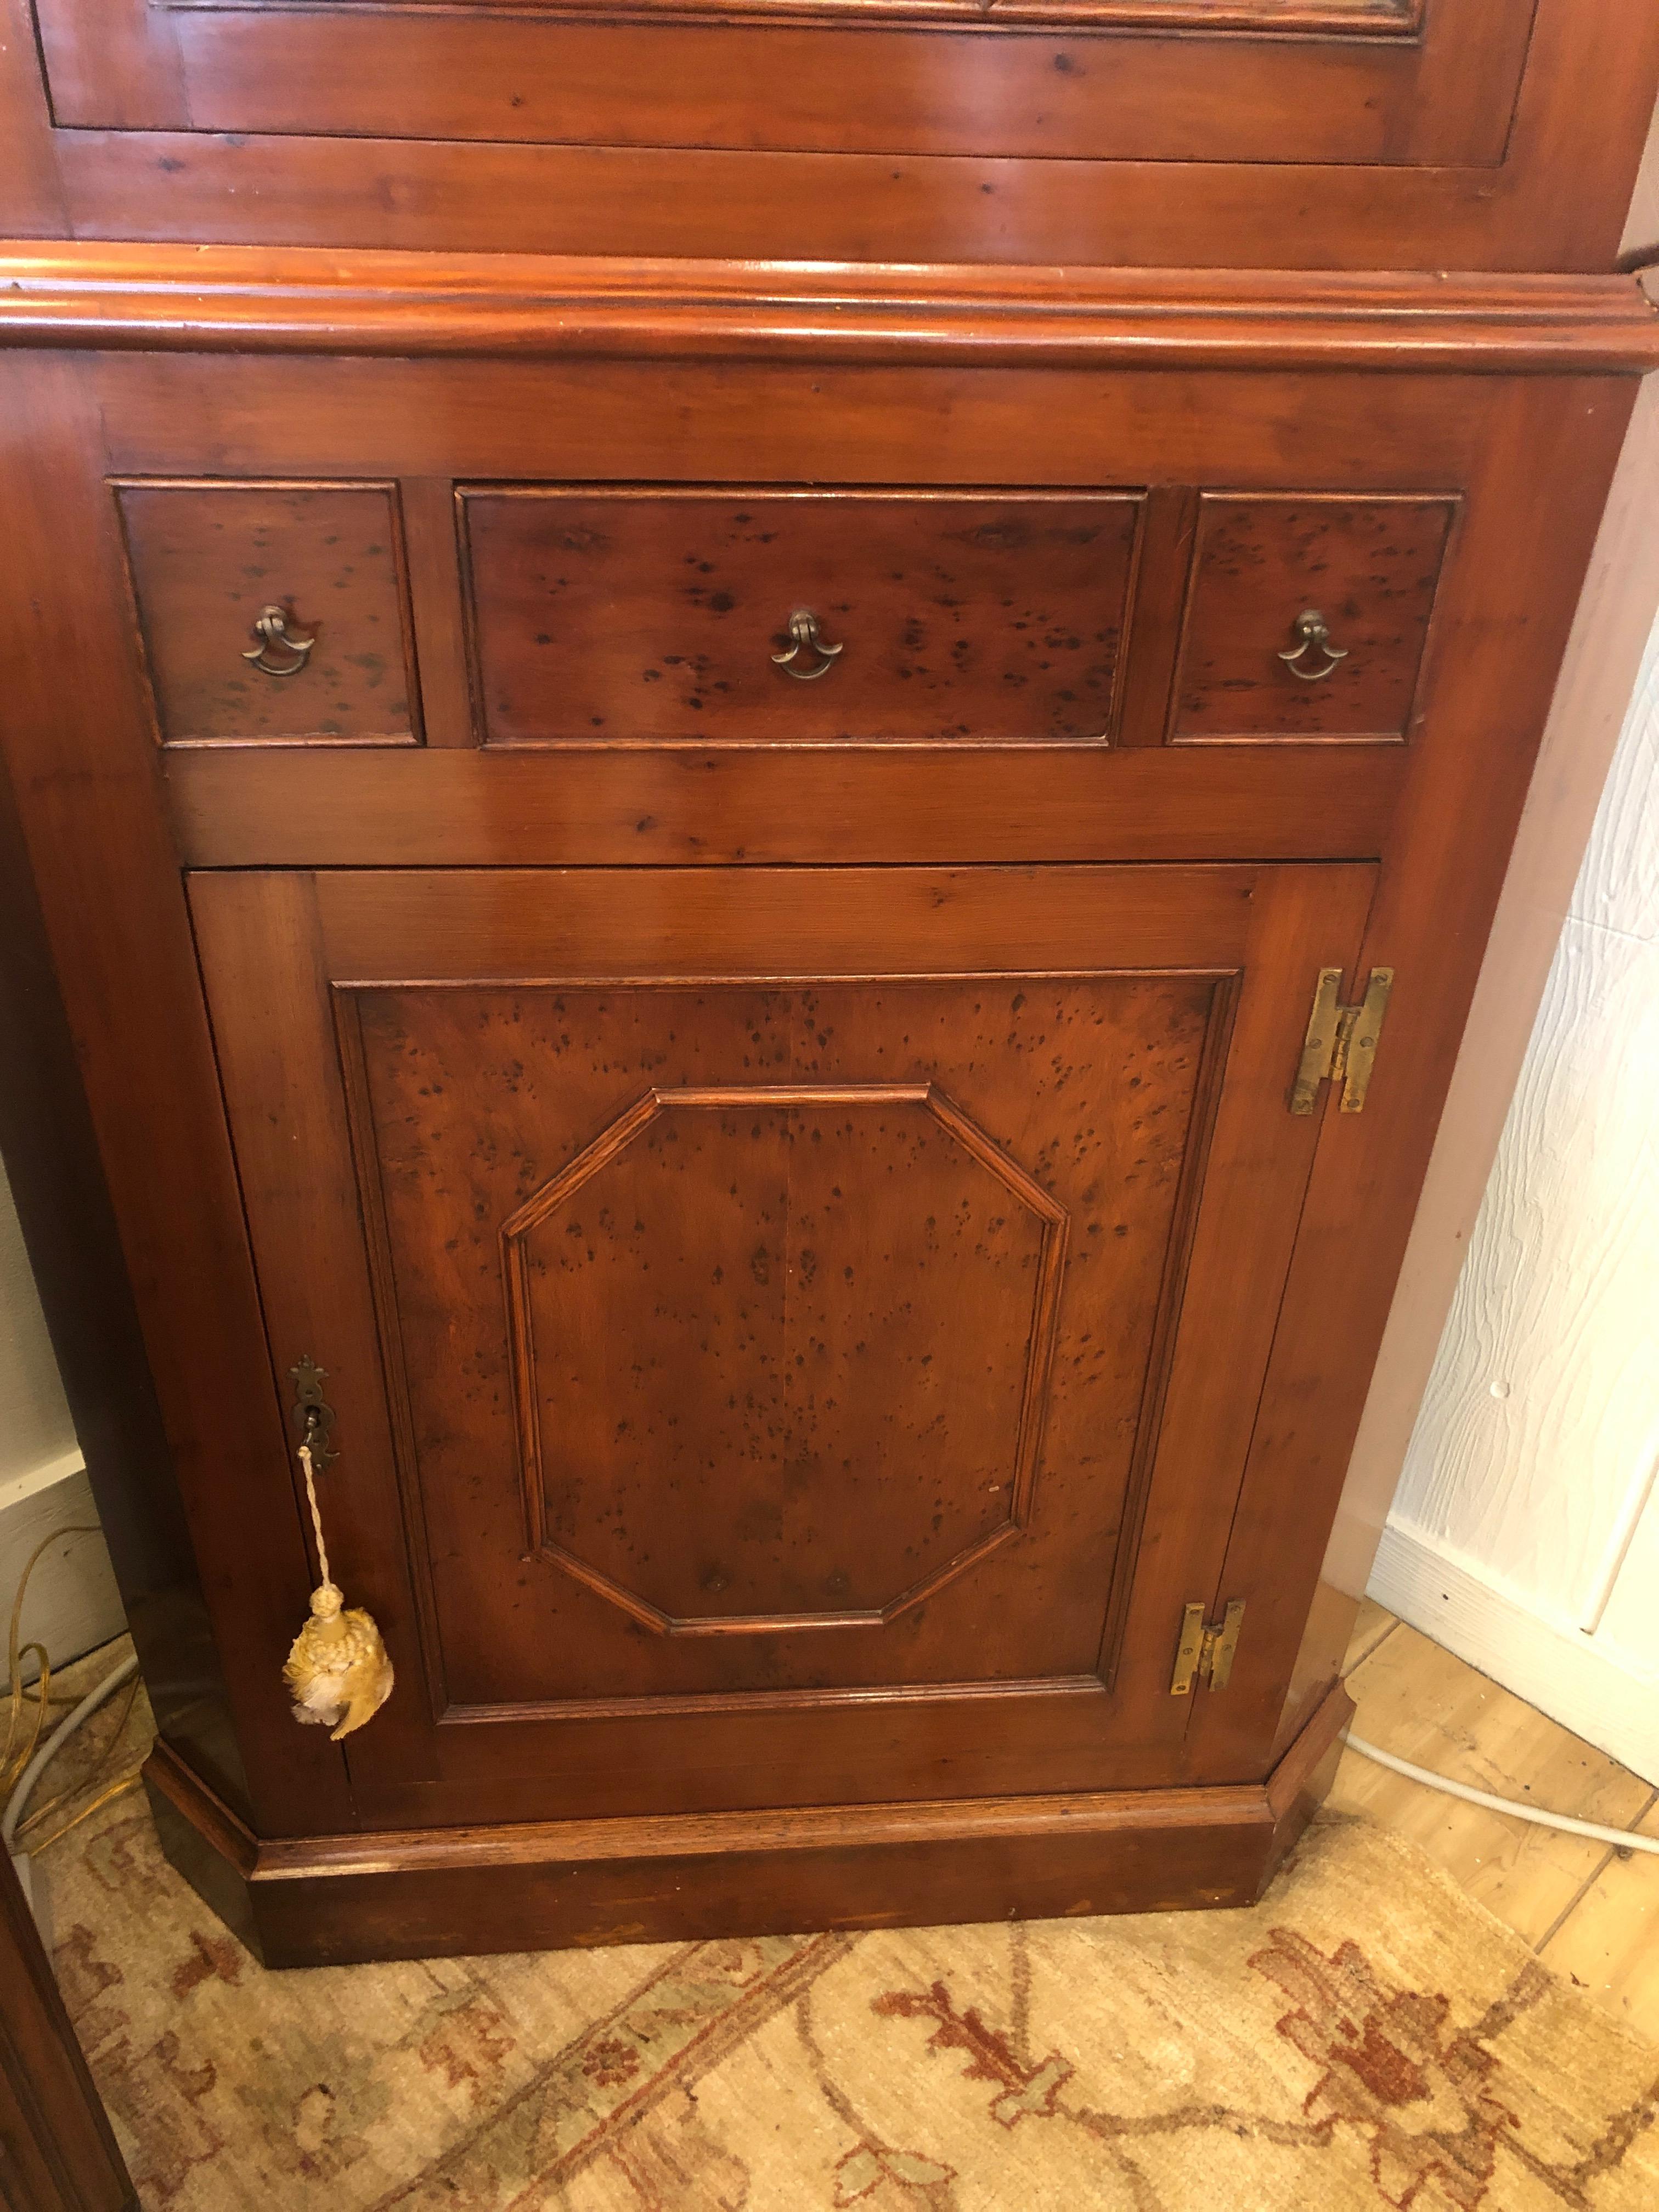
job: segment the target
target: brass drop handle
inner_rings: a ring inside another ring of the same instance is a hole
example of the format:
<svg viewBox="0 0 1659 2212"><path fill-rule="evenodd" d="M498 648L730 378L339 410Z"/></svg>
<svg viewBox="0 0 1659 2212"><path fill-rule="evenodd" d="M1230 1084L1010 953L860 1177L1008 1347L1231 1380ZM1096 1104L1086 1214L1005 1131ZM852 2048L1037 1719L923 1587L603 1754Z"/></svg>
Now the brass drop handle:
<svg viewBox="0 0 1659 2212"><path fill-rule="evenodd" d="M1298 680L1315 684L1328 677L1341 661L1350 656L1346 648L1337 648L1330 642L1328 629L1322 611L1310 609L1298 616L1293 629L1300 642L1294 647L1277 654ZM1323 665L1316 667L1303 665L1310 652L1322 657Z"/></svg>
<svg viewBox="0 0 1659 2212"><path fill-rule="evenodd" d="M290 611L274 604L263 607L252 627L258 643L240 656L262 672L275 678L292 677L303 671L317 640L315 635L303 635L290 628Z"/></svg>
<svg viewBox="0 0 1659 2212"><path fill-rule="evenodd" d="M844 642L830 644L823 641L817 617L810 609L798 608L789 617L786 630L792 641L787 651L774 652L769 658L795 680L813 681L827 674L844 649ZM806 668L794 665L803 651L818 655L817 665Z"/></svg>

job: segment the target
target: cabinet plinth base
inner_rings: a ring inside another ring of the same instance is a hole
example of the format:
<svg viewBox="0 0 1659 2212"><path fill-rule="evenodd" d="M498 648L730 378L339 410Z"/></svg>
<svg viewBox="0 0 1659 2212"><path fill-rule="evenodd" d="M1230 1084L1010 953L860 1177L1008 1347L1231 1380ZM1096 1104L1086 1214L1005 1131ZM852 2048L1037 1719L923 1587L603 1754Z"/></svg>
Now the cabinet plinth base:
<svg viewBox="0 0 1659 2212"><path fill-rule="evenodd" d="M526 1825L500 1828L386 1832L273 1840L255 1838L164 1743L153 1753L144 1774L164 1850L195 1889L269 1966L292 1966L814 1930L1235 1906L1253 1902L1329 1788L1353 1705L1339 1683L1265 1782L1211 1787Z"/></svg>

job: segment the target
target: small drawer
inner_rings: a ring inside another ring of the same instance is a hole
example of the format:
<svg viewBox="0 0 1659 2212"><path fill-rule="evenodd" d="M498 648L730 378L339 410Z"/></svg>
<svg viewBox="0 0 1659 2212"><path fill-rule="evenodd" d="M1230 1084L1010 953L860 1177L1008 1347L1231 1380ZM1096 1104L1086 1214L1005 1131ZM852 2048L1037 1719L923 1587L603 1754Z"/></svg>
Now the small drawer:
<svg viewBox="0 0 1659 2212"><path fill-rule="evenodd" d="M1079 495L477 488L459 489L464 555L470 579L474 692L483 743L499 745L667 742L963 744L1108 740L1113 730L1143 498L1139 493Z"/></svg>
<svg viewBox="0 0 1659 2212"><path fill-rule="evenodd" d="M1171 742L1402 741L1412 726L1435 596L1457 501L1452 497L1376 498L1310 495L1270 496L1209 494L1200 498L1170 729Z"/></svg>
<svg viewBox="0 0 1659 2212"><path fill-rule="evenodd" d="M395 486L383 484L305 486L278 483L163 483L125 482L116 486L159 732L165 744L284 743L414 744L419 736L400 520Z"/></svg>

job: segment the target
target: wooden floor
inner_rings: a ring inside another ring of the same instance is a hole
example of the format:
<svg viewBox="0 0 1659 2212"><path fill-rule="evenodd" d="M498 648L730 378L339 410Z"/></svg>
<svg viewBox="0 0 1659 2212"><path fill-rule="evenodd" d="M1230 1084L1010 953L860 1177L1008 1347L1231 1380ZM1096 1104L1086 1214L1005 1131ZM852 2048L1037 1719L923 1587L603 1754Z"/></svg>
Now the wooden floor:
<svg viewBox="0 0 1659 2212"><path fill-rule="evenodd" d="M1638 2029L1659 2041L1659 1857L1635 1853L1622 1860L1612 1848L1486 1812L1412 1783L1347 1751L1331 1797L1332 1805L1364 1810L1418 1842L1472 1894L1520 1933L1544 1960ZM1410 1761L1482 1789L1577 1818L1659 1835L1659 1790L1369 1601L1364 1603L1350 1650L1348 1686L1359 1709L1352 1732Z"/></svg>

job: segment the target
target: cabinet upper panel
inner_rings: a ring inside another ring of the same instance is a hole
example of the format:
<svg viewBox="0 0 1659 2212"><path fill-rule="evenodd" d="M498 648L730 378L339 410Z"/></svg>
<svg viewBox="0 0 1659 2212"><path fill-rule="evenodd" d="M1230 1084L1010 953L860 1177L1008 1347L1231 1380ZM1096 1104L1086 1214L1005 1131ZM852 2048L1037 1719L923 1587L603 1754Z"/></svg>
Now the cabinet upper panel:
<svg viewBox="0 0 1659 2212"><path fill-rule="evenodd" d="M53 98L60 122L88 127L357 134L445 141L1105 160L1494 164L1501 157L1529 40L1534 0L1316 0L1316 4L1144 5L1121 0L738 0L714 10L706 0L535 0L507 9L467 0L439 10L388 0L359 8L297 6L289 0L47 0L43 15Z"/></svg>
<svg viewBox="0 0 1659 2212"><path fill-rule="evenodd" d="M347 7L281 0L39 0L40 49L66 219L78 234L750 258L1317 267L1607 267L1627 206L1659 65L1659 27L1645 0L368 0ZM33 49L0 44L0 114L9 112L3 79L35 68Z"/></svg>

